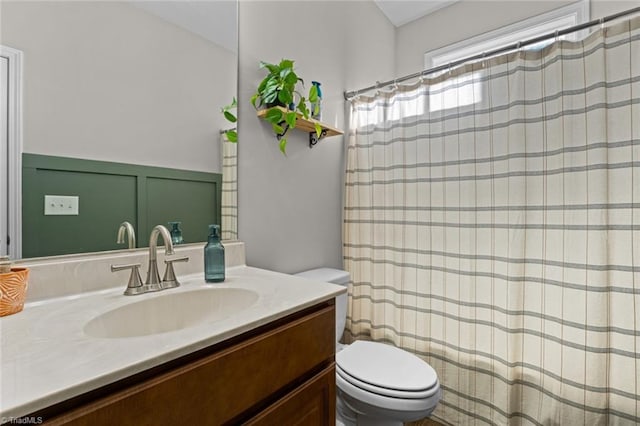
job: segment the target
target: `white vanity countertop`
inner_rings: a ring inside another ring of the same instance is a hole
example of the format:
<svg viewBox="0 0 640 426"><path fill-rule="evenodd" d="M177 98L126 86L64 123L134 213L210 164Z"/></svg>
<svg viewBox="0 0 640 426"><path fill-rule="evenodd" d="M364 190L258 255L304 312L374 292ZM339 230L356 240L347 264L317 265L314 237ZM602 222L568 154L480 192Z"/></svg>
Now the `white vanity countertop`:
<svg viewBox="0 0 640 426"><path fill-rule="evenodd" d="M346 291L346 287L311 281L293 276L246 266L227 268L225 282L216 284L206 284L201 273L180 277L182 287L135 296L122 296L124 287L28 303L22 312L0 318L0 415L3 419L24 416L49 406L217 343L333 297ZM218 288L239 288L252 290L258 293L258 299L251 307L219 320L206 322L184 329L145 336L120 338L97 338L86 335L83 328L92 318L118 307L146 299L199 289L213 289Z"/></svg>

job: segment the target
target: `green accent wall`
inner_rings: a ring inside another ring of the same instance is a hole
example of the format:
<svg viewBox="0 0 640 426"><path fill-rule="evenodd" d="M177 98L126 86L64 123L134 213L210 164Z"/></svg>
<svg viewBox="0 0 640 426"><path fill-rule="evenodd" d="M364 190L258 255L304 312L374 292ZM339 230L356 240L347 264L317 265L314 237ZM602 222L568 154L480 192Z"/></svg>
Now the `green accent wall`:
<svg viewBox="0 0 640 426"><path fill-rule="evenodd" d="M158 224L166 225L170 221L182 221L184 243L206 241L209 223L221 224L221 174L200 172L167 168L31 154L23 154L23 254L24 258L121 249L127 246L116 244L117 229L122 221L129 221L135 229L138 247L146 247L151 229ZM44 216L44 199L45 195L79 196L79 216Z"/></svg>

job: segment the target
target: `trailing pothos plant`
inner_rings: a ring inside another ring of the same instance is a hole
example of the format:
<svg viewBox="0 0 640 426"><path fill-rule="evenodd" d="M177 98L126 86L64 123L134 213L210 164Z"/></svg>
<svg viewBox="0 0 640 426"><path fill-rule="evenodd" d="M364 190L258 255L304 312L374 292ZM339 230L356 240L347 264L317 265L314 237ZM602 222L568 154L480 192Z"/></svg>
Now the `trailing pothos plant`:
<svg viewBox="0 0 640 426"><path fill-rule="evenodd" d="M232 123L237 123L237 118L236 113L231 111L237 109L237 101L235 97L233 97L232 103L228 105L221 108L221 110L226 120ZM228 141L231 142L237 143L238 137L237 131L235 128L224 131L224 133Z"/></svg>
<svg viewBox="0 0 640 426"><path fill-rule="evenodd" d="M307 99L296 89L299 81L304 88L304 82L296 73L294 69L294 61L287 59L282 59L279 64L272 64L262 61L259 68L267 70L267 74L258 86L255 93L251 98L251 102L255 109L268 108L264 119L271 124L272 128L278 139L280 151L286 155L287 138L285 136L288 130L296 127L296 122L299 115L308 120L310 113L307 102L315 103L318 98L317 88L314 84L309 90ZM322 130L318 123L314 123L316 132L319 138Z"/></svg>

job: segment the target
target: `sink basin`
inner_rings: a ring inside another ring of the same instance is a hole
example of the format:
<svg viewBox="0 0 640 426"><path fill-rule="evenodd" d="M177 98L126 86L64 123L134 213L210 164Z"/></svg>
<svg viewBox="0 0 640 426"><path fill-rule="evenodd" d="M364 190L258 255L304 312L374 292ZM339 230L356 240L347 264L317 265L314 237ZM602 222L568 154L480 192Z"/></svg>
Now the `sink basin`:
<svg viewBox="0 0 640 426"><path fill-rule="evenodd" d="M179 330L195 326L205 322L220 320L249 307L257 301L259 295L251 290L231 288L220 288L218 289L201 289L176 293L168 293L160 296L131 303L106 312L90 320L84 327L84 332L89 336L101 338L119 338L145 336Z"/></svg>

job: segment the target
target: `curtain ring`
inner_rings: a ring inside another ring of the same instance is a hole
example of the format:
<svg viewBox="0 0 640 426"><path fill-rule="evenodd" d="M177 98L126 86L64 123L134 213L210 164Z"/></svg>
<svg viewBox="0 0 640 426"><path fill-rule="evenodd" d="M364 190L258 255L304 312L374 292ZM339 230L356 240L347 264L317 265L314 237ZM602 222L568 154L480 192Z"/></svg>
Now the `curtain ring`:
<svg viewBox="0 0 640 426"><path fill-rule="evenodd" d="M600 20L600 29L603 30L604 30L605 26L604 27L605 22L604 17L601 17Z"/></svg>
<svg viewBox="0 0 640 426"><path fill-rule="evenodd" d="M485 66L485 58L486 52L484 51L482 52L481 67L484 68Z"/></svg>
<svg viewBox="0 0 640 426"><path fill-rule="evenodd" d="M451 75L452 63L453 62L449 62L448 67L448 74Z"/></svg>
<svg viewBox="0 0 640 426"><path fill-rule="evenodd" d="M555 42L558 42L559 38L559 30L556 30L555 33Z"/></svg>
<svg viewBox="0 0 640 426"><path fill-rule="evenodd" d="M521 41L518 41L516 46L516 50L519 54L521 50Z"/></svg>

